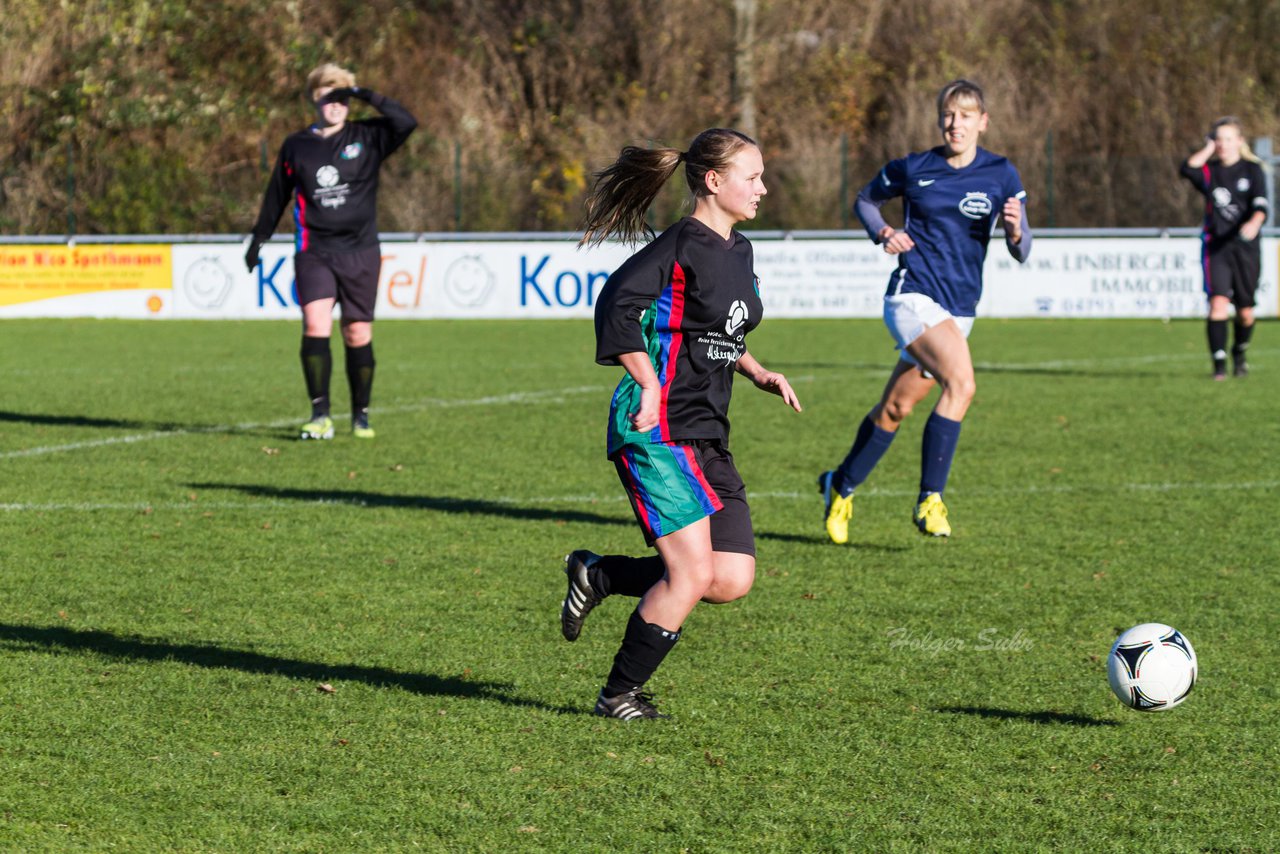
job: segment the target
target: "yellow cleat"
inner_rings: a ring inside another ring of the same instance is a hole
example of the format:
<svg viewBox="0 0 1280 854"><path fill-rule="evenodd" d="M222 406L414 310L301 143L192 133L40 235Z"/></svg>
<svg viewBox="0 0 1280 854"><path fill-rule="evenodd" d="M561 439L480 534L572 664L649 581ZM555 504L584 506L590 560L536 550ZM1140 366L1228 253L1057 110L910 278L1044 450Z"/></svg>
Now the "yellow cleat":
<svg viewBox="0 0 1280 854"><path fill-rule="evenodd" d="M352 424L352 432L354 437L358 439L373 439L376 435L374 429L370 426L367 413L360 413L353 417Z"/></svg>
<svg viewBox="0 0 1280 854"><path fill-rule="evenodd" d="M301 426L299 436L303 440L331 440L334 436L334 426L332 420L327 416L320 416Z"/></svg>
<svg viewBox="0 0 1280 854"><path fill-rule="evenodd" d="M852 507L853 495L843 496L832 490L833 471L827 471L818 477L818 487L824 498L824 511L825 527L829 537L835 544L845 544L848 540L848 525L852 515Z"/></svg>
<svg viewBox="0 0 1280 854"><path fill-rule="evenodd" d="M913 520L920 532L924 534L936 537L949 537L952 531L951 526L947 518L948 512L946 507L938 493L930 493L916 506L913 516Z"/></svg>

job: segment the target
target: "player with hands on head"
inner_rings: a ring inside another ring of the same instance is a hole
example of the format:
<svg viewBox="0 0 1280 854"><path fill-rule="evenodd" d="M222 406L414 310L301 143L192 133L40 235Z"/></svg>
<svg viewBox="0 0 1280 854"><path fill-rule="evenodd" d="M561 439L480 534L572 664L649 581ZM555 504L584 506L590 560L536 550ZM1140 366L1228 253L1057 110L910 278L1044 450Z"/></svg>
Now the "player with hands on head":
<svg viewBox="0 0 1280 854"><path fill-rule="evenodd" d="M330 414L331 337L334 305L340 306L346 370L351 395L352 431L357 438L373 438L369 410L375 364L371 340L381 263L376 216L379 175L382 162L400 147L417 126L417 120L397 101L355 84L354 74L333 64L324 64L309 73L305 89L318 117L311 127L288 136L281 148L248 243L245 260L250 273L259 267L261 246L269 239L286 206L293 201L295 225L294 267L297 295L303 315L301 358L311 409L310 419L300 428L300 439L331 439L335 433ZM383 114L377 118L348 121L351 98L361 99Z"/></svg>
<svg viewBox="0 0 1280 854"><path fill-rule="evenodd" d="M746 596L755 578L755 544L745 487L728 449L730 396L735 371L798 412L802 408L785 375L765 369L746 348L745 338L760 322L762 309L751 244L733 226L754 218L765 192L761 150L751 138L731 129L709 129L698 135L687 149L625 147L613 164L598 174L588 199L584 243L597 244L614 235L633 242L651 232L643 219L650 204L681 163L693 198L692 214L679 220L633 255L609 277L595 304L596 362L625 368L610 407L607 449L648 545L656 548L657 555L633 557L576 550L565 559L569 585L561 610L561 632L571 642L579 636L585 617L605 597L616 594L639 599L594 710L597 715L626 719L661 717L644 687L679 638L686 618L699 601L720 605Z"/></svg>
<svg viewBox="0 0 1280 854"><path fill-rule="evenodd" d="M977 387L968 342L983 284L982 270L990 236L1001 226L1009 253L1021 263L1029 257L1032 239L1025 208L1025 193L1017 169L1005 158L983 149L978 142L990 123L983 92L977 84L963 79L946 84L937 98L938 126L944 140L940 146L892 161L859 193L855 208L869 235L899 260L884 298L884 319L900 355L880 399L861 422L849 453L836 469L821 473L817 483L823 496L825 529L833 543L847 543L854 489L864 482L890 445L904 419L939 384L942 393L924 426L921 479L912 521L922 534L948 537L952 531L943 497L963 421ZM903 198L904 224L900 229L886 223L880 207L897 196Z"/></svg>
<svg viewBox="0 0 1280 854"><path fill-rule="evenodd" d="M1269 213L1262 167L1245 142L1241 122L1232 116L1215 120L1203 146L1183 163L1179 172L1206 198L1202 237L1202 262L1205 290L1209 300L1207 335L1213 366L1213 379L1226 379L1227 323L1231 307L1235 305L1234 340L1231 352L1234 377L1245 377L1248 371L1246 355L1252 336L1255 319L1255 298L1261 271L1261 252L1258 237Z"/></svg>

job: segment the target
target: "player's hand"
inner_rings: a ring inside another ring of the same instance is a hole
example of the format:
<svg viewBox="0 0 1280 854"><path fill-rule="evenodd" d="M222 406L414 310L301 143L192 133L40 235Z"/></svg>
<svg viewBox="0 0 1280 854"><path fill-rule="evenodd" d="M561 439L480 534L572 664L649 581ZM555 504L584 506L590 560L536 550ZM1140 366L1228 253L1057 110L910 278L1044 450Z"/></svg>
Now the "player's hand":
<svg viewBox="0 0 1280 854"><path fill-rule="evenodd" d="M248 272L252 273L260 262L259 254L261 243L256 239L250 238L245 256L245 261Z"/></svg>
<svg viewBox="0 0 1280 854"><path fill-rule="evenodd" d="M802 408L794 391L783 374L770 371L764 371L752 378L755 385L762 390L778 395L797 412L802 412Z"/></svg>
<svg viewBox="0 0 1280 854"><path fill-rule="evenodd" d="M1019 199L1011 197L1006 200L1002 209L1003 226L1007 238L1011 243L1016 244L1020 242L1022 234L1022 204Z"/></svg>
<svg viewBox="0 0 1280 854"><path fill-rule="evenodd" d="M640 432L647 432L658 426L659 422L660 400L660 390L657 386L649 387L641 387L640 408L631 414L630 418L633 428Z"/></svg>
<svg viewBox="0 0 1280 854"><path fill-rule="evenodd" d="M320 99L318 103L322 104L336 101L344 103L348 102L352 98L357 98L365 101L369 101L372 95L372 91L366 88L357 86L336 88L332 90Z"/></svg>
<svg viewBox="0 0 1280 854"><path fill-rule="evenodd" d="M1252 218L1240 226L1239 235L1243 240L1251 242L1257 238L1261 228L1261 224Z"/></svg>
<svg viewBox="0 0 1280 854"><path fill-rule="evenodd" d="M904 253L913 250L915 245L911 237L904 231L899 231L887 225L879 234L886 253L892 255Z"/></svg>

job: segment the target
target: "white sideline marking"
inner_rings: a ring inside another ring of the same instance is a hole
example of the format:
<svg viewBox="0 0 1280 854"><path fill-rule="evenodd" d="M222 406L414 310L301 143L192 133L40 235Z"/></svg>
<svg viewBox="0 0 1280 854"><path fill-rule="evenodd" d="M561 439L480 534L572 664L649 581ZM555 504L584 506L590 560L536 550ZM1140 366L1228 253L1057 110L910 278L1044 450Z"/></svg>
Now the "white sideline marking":
<svg viewBox="0 0 1280 854"><path fill-rule="evenodd" d="M258 423L250 423L158 431L57 445L45 446L0 453L0 459L30 457L119 444L128 444L178 436L242 432L257 429L276 429L299 425L297 418ZM432 409L495 405L507 403L530 403L557 402L569 395L608 392L610 387L598 386L581 386L561 389L506 394L467 399L449 399L427 398L415 403L396 406L371 408L372 414L416 412ZM349 417L349 413L334 413L334 421Z"/></svg>
<svg viewBox="0 0 1280 854"><path fill-rule="evenodd" d="M370 502L343 498L340 492L329 497L310 499L286 499L266 498L256 501L209 501L205 500L156 502L84 502L0 503L0 512L70 512L185 510L253 510L265 507L296 507L300 505L318 505L383 506L383 502ZM1232 483L1133 483L1116 485L1050 486L1033 486L1005 489L949 489L949 493L978 498L995 495L1034 495L1125 490L1135 492L1205 492L1280 489L1280 480ZM555 510L550 505L626 504L627 498L620 494L602 495L532 496L528 497L500 496L472 500L465 496L452 497L461 503L471 500L483 501L497 505L529 506ZM798 500L808 502L821 501L816 489L811 491L749 491L748 499ZM916 497L916 489L864 489L857 492L860 498L891 498ZM411 503L414 496L387 495L387 499L402 498ZM409 502L404 509L413 509Z"/></svg>

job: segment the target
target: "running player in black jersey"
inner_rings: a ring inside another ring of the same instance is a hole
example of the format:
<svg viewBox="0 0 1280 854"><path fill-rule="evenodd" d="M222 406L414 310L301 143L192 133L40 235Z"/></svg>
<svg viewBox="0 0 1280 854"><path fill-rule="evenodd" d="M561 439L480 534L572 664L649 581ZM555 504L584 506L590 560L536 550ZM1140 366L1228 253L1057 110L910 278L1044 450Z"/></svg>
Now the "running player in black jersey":
<svg viewBox="0 0 1280 854"><path fill-rule="evenodd" d="M710 129L696 137L687 151L625 147L615 163L598 174L589 198L584 243L597 244L614 234L633 242L649 230L644 219L648 206L682 161L694 202L692 214L675 223L615 271L601 292L595 311L598 364L622 366L626 371L612 398L607 448L647 541L659 555L640 558L575 551L566 558L568 589L561 611L563 635L575 641L588 612L609 594L640 597L595 708L597 715L625 719L661 717L643 687L679 638L684 620L698 602L726 603L747 595L755 576L754 539L744 486L728 450L728 408L735 371L800 412L801 406L784 375L764 369L745 348L745 336L758 325L762 311L750 242L732 227L754 217L764 189L761 151L749 137L732 130Z"/></svg>
<svg viewBox="0 0 1280 854"><path fill-rule="evenodd" d="M380 94L356 86L353 73L327 63L309 74L306 91L316 110L317 122L287 138L282 146L245 254L250 273L259 265L259 248L271 235L287 204L293 200L295 224L295 281L304 321L301 357L311 408L311 419L299 429L301 439L332 439L335 430L330 415L329 385L332 361L330 343L334 304L340 305L346 369L350 388L353 436L373 439L368 413L375 364L372 345L372 329L381 261L375 212L380 164L406 140L418 122L403 106ZM348 122L350 98L362 99L383 114L378 118Z"/></svg>
<svg viewBox="0 0 1280 854"><path fill-rule="evenodd" d="M1232 354L1234 376L1247 376L1246 352L1253 331L1255 298L1261 267L1261 253L1257 237L1269 214L1264 175L1259 162L1249 150L1239 120L1225 116L1212 124L1204 146L1185 161L1179 171L1205 196L1205 213L1202 237L1202 261L1205 290L1210 302L1207 331L1215 381L1226 379L1227 321L1231 304L1236 308Z"/></svg>

